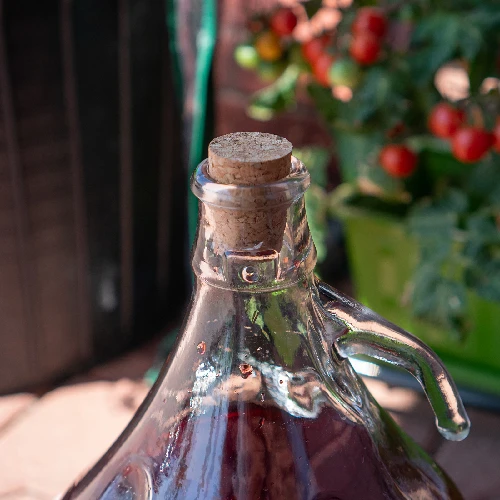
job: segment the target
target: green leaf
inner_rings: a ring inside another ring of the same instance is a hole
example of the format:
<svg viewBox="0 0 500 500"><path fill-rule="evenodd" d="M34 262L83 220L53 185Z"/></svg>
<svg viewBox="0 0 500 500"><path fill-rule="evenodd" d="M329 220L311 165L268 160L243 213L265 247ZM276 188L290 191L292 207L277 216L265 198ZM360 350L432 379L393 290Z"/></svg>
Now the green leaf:
<svg viewBox="0 0 500 500"><path fill-rule="evenodd" d="M497 29L500 29L500 11L498 2L494 2L494 5L490 5L488 6L483 3L481 6L467 14L466 19L469 24L476 26L483 32L491 32L495 33Z"/></svg>
<svg viewBox="0 0 500 500"><path fill-rule="evenodd" d="M500 260L499 256L491 260L491 257L484 256L477 256L472 262L466 273L466 280L467 285L473 288L481 296L488 300L496 301L500 301Z"/></svg>
<svg viewBox="0 0 500 500"><path fill-rule="evenodd" d="M488 300L495 301L500 301L500 262L496 262L491 264L486 268L483 274L483 279L481 283L476 285L476 290L478 294Z"/></svg>
<svg viewBox="0 0 500 500"><path fill-rule="evenodd" d="M412 55L409 59L415 81L421 84L432 80L436 71L445 63L454 58L465 58L469 63L469 69L472 91L475 92L484 78L493 67L494 51L490 50L490 46L496 46L498 42L496 34L500 28L500 17L498 8L481 6L471 10L472 4L461 7L455 6L456 12L437 12L424 18L416 25L412 39Z"/></svg>
<svg viewBox="0 0 500 500"><path fill-rule="evenodd" d="M327 186L327 168L331 155L328 149L317 146L310 146L312 147L294 148L293 155L305 164L311 176L311 183L325 189Z"/></svg>
<svg viewBox="0 0 500 500"><path fill-rule="evenodd" d="M450 211L455 212L458 214L462 214L467 211L468 206L468 202L466 194L462 190L451 188L446 191L444 195L437 200L436 206L441 209Z"/></svg>
<svg viewBox="0 0 500 500"><path fill-rule="evenodd" d="M491 204L493 209L494 208L500 211L500 184L496 184L492 191L489 193L488 200Z"/></svg>
<svg viewBox="0 0 500 500"><path fill-rule="evenodd" d="M353 117L355 121L364 122L369 119L386 104L390 95L391 87L391 82L388 71L381 67L372 67L366 73L362 83L355 93L355 98L352 102L356 104L353 110Z"/></svg>
<svg viewBox="0 0 500 500"><path fill-rule="evenodd" d="M308 223L311 234L316 247L318 262L322 262L326 256L326 244L327 222L327 217L328 199L326 191L315 185L313 185L305 192L305 201L308 218Z"/></svg>
<svg viewBox="0 0 500 500"><path fill-rule="evenodd" d="M439 274L435 267L428 264L420 265L414 274L412 296L412 308L415 315L421 317L430 315L434 309L436 288L439 280Z"/></svg>
<svg viewBox="0 0 500 500"><path fill-rule="evenodd" d="M481 286L489 281L491 273L496 274L495 263L500 261L500 232L497 227L495 218L490 210L485 209L472 214L467 218L466 225L466 241L463 250L464 259L467 264L466 274L473 287Z"/></svg>
<svg viewBox="0 0 500 500"><path fill-rule="evenodd" d="M449 142L439 138L427 134L425 135L414 135L407 139L406 143L414 152L419 153L424 150L442 152L449 153L451 149Z"/></svg>
<svg viewBox="0 0 500 500"><path fill-rule="evenodd" d="M308 0L302 4L304 8L309 19L311 19L319 10L322 6L322 0Z"/></svg>
<svg viewBox="0 0 500 500"><path fill-rule="evenodd" d="M445 63L452 59L456 52L463 31L461 17L457 14L438 12L422 19L416 26L413 32L412 39L412 54L409 59L413 77L416 82L423 84L433 80L435 72Z"/></svg>
<svg viewBox="0 0 500 500"><path fill-rule="evenodd" d="M404 190L404 186L401 180L388 175L386 171L381 168L378 164L370 165L363 161L359 166L358 177L369 180L369 181L380 188L383 192L380 197L398 199Z"/></svg>
<svg viewBox="0 0 500 500"><path fill-rule="evenodd" d="M466 215L469 200L461 190L449 188L438 199L424 200L413 208L408 218L409 230L415 235L419 245L420 261L414 273L413 310L416 315L427 319L445 328L461 338L465 333L467 296L465 284L462 280L464 261L461 251L463 246L457 236L464 234L459 231L460 219Z"/></svg>
<svg viewBox="0 0 500 500"><path fill-rule="evenodd" d="M467 292L466 287L462 283L443 278L438 267L426 263L418 267L414 275L412 298L412 309L415 316L423 318L445 328L457 337L463 337L465 331L464 327L467 309Z"/></svg>
<svg viewBox="0 0 500 500"><path fill-rule="evenodd" d="M441 266L455 256L456 239L460 217L467 209L467 199L461 191L450 188L441 198L432 201L426 200L416 205L411 211L408 218L408 225L410 232L416 236L419 244L421 262Z"/></svg>
<svg viewBox="0 0 500 500"><path fill-rule="evenodd" d="M458 32L461 20L460 14L448 12L437 11L432 14L425 16L416 24L412 33L412 43L417 45L430 42L431 41L437 44L439 43L439 39L445 35L444 30L448 32L446 39L456 42L459 33Z"/></svg>
<svg viewBox="0 0 500 500"><path fill-rule="evenodd" d="M464 185L467 192L479 205L489 204L495 206L500 207L500 169L497 162L493 157L479 163L473 168L468 176Z"/></svg>
<svg viewBox="0 0 500 500"><path fill-rule="evenodd" d="M248 108L247 112L252 118L263 121L271 119L275 113L283 111L294 105L296 101L295 96L295 91L299 74L299 69L294 65L290 65L278 79L271 85L258 92L254 95Z"/></svg>
<svg viewBox="0 0 500 500"><path fill-rule="evenodd" d="M323 117L327 123L332 124L339 118L339 110L343 104L332 96L331 89L328 89L315 83L312 83L307 86L307 92L315 104L315 107Z"/></svg>
<svg viewBox="0 0 500 500"><path fill-rule="evenodd" d="M467 292L464 284L449 280L441 279L436 290L436 302L432 316L438 324L445 326L458 335L462 332L467 310Z"/></svg>
<svg viewBox="0 0 500 500"><path fill-rule="evenodd" d="M419 84L422 85L433 80L436 71L445 63L454 57L455 50L455 45L451 43L452 39L453 33L444 36L449 40L449 43L445 45L432 46L416 52L409 56L409 61L415 81Z"/></svg>
<svg viewBox="0 0 500 500"><path fill-rule="evenodd" d="M431 227L440 221L445 220L455 224L458 220L459 215L463 214L468 209L468 201L465 193L458 189L450 188L445 191L441 197L431 200L425 200L415 205L410 215L409 221L411 226L413 221L418 220L422 220Z"/></svg>
<svg viewBox="0 0 500 500"><path fill-rule="evenodd" d="M478 212L469 216L466 223L466 228L469 232L468 237L473 240L487 244L500 244L500 232L497 227L495 218L492 214L483 212Z"/></svg>
<svg viewBox="0 0 500 500"><path fill-rule="evenodd" d="M483 37L479 28L472 24L462 22L459 27L459 34L457 44L460 49L463 56L469 61L473 60L476 56L481 48L483 41Z"/></svg>

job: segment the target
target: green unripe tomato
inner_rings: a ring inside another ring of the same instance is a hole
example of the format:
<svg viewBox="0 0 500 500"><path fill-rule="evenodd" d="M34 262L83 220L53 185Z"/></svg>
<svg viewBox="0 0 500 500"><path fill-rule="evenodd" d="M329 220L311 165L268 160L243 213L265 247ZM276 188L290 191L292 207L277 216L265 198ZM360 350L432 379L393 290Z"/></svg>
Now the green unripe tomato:
<svg viewBox="0 0 500 500"><path fill-rule="evenodd" d="M258 66L260 59L256 49L253 45L249 44L241 44L236 47L234 53L234 58L239 66L245 69L254 69Z"/></svg>
<svg viewBox="0 0 500 500"><path fill-rule="evenodd" d="M352 88L356 87L361 80L362 75L362 71L356 62L350 59L339 59L332 64L329 73L330 84L346 86Z"/></svg>

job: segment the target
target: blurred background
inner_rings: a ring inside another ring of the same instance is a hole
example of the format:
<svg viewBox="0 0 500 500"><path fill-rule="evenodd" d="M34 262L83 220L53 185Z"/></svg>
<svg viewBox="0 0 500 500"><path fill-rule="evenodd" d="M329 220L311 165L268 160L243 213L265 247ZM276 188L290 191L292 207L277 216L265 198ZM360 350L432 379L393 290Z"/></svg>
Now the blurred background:
<svg viewBox="0 0 500 500"><path fill-rule="evenodd" d="M496 1L385 1L374 10L362 8L371 3L342 0L279 1L275 0L49 0L0 2L0 398L0 499L47 499L61 492L99 457L122 430L147 391L174 342L191 289L189 251L196 229L197 203L189 191L189 178L213 137L235 131L264 131L287 137L312 174L312 185L306 196L309 223L318 251L318 272L322 278L423 339L439 354L459 385L472 419L472 434L463 444L444 443L435 430L431 410L413 382L396 370L358 360L353 362L382 406L450 473L468 499L499 499L500 427L500 164L500 7Z"/></svg>

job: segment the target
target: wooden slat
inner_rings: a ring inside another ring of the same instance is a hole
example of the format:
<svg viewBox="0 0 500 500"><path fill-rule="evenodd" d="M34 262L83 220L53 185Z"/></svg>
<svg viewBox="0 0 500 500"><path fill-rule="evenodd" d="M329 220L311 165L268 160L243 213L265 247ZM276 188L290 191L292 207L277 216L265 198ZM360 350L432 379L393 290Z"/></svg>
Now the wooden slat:
<svg viewBox="0 0 500 500"><path fill-rule="evenodd" d="M37 322L35 318L35 307L32 286L34 276L29 238L29 220L18 144L10 74L5 39L4 2L0 0L0 91L3 116L2 117L5 129L5 144L13 196L14 216L16 228L18 266L20 270L24 321L23 338L11 339L21 343L25 351L28 362L28 368L25 376L14 366L9 367L4 366L5 370L13 374L12 382L17 381L21 384L32 374L36 373L37 331ZM12 332L6 331L1 333L8 339ZM3 383L10 384L10 380L5 380L6 374L3 374ZM24 363L20 358L17 362L18 368Z"/></svg>
<svg viewBox="0 0 500 500"><path fill-rule="evenodd" d="M90 306L88 241L82 151L80 124L76 85L76 74L73 49L74 45L73 22L72 12L73 0L61 0L60 22L65 100L66 116L69 133L69 140L71 164L71 173L75 233L75 243L77 286L77 301L78 307L76 320L78 333L79 345L82 358L88 358L92 348L92 336L90 320Z"/></svg>
<svg viewBox="0 0 500 500"><path fill-rule="evenodd" d="M158 200L158 239L157 284L159 296L161 303L166 299L167 294L169 274L168 270L169 258L170 226L171 212L170 214L172 186L171 188L173 169L178 167L174 160L180 156L175 152L182 145L174 143L175 138L180 137L179 132L174 130L174 120L172 110L174 90L172 78L172 67L167 33L164 29L163 34L162 91L161 97L162 106L161 125L162 135L160 156Z"/></svg>
<svg viewBox="0 0 500 500"><path fill-rule="evenodd" d="M118 6L119 54L120 131L120 199L121 263L121 326L123 334L129 336L132 332L133 303L133 169L132 159L133 155L132 147L131 82L130 39L130 13L128 0L119 0Z"/></svg>
<svg viewBox="0 0 500 500"><path fill-rule="evenodd" d="M78 289L71 165L70 146L70 135L67 124L64 97L64 81L60 31L60 0L51 0L42 4L32 4L30 9L23 8L23 3L8 3L8 51L11 62L11 77L14 96L18 144L29 222L30 247L33 269L31 285L37 322L32 335L36 335L37 371L31 383L38 384L75 369L81 359L78 329ZM30 33L31 43L22 43L14 34L25 28L34 18L40 26ZM36 82L38 91L31 94L29 105L23 101L19 91Z"/></svg>

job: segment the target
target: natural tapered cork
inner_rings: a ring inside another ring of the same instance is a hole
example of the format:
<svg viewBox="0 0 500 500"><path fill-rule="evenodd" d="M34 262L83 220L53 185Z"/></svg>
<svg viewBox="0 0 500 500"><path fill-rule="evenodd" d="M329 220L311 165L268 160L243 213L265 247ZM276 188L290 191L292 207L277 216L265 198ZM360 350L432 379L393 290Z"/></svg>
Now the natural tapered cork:
<svg viewBox="0 0 500 500"><path fill-rule="evenodd" d="M272 182L282 179L290 174L292 145L287 139L271 134L255 132L240 132L224 135L215 139L210 143L208 155L210 176L219 183L228 184L254 185Z"/></svg>
<svg viewBox="0 0 500 500"><path fill-rule="evenodd" d="M248 186L271 183L281 180L290 174L292 145L289 141L276 135L256 132L239 132L218 137L210 143L208 153L209 166L208 171L211 178L217 182L224 184L234 184ZM246 210L217 208L207 208L206 215L209 223L213 225L213 241L217 250L281 249L286 222L288 205L276 207L276 200L266 199L251 190L247 190L240 195L245 197Z"/></svg>

